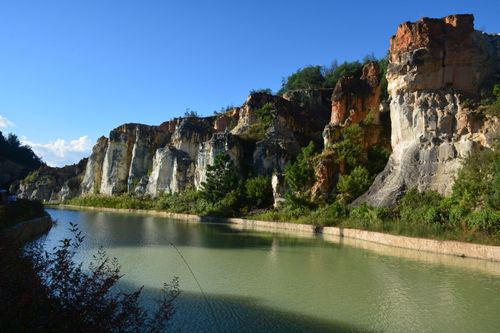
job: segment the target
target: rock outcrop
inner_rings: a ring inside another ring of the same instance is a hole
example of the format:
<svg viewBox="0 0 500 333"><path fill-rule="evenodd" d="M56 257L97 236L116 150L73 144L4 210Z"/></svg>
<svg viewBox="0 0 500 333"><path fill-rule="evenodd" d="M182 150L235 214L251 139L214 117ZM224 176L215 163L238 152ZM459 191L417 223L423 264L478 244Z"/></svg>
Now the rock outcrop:
<svg viewBox="0 0 500 333"><path fill-rule="evenodd" d="M388 88L391 99L390 110L392 131L391 142L393 152L385 169L376 179L370 190L357 200L357 203L364 202L377 206L393 205L408 189L433 190L445 195L451 191L455 176L461 165L461 161L474 150L490 146L494 133L498 134L498 119L489 119L468 107L467 99L478 97L482 91L491 89L491 84L500 72L500 36L486 34L473 29L473 15L453 15L439 19L424 18L417 22L400 24L395 36L391 38L390 59L387 74Z"/></svg>
<svg viewBox="0 0 500 333"><path fill-rule="evenodd" d="M316 181L311 190L312 197L325 199L333 195L341 174L346 174L346 167L343 163L339 163L337 153L333 145L342 139L342 130L353 124L360 124L364 137L363 141L365 153L371 147L383 141L384 127L388 121L381 123L381 112L385 111L381 103L381 72L377 62L368 62L363 67L361 77L346 76L341 78L336 85L331 98L331 120L323 130L324 152L316 159L315 170Z"/></svg>
<svg viewBox="0 0 500 333"><path fill-rule="evenodd" d="M100 191L102 175L102 169L108 143L108 139L102 135L97 141L93 148L92 153L89 158L87 163L85 173L81 185L82 194L97 193Z"/></svg>
<svg viewBox="0 0 500 333"><path fill-rule="evenodd" d="M273 171L283 172L284 166L298 154L300 147L312 140L320 142L322 129L329 118L328 106L330 102L322 93L307 92L316 99L305 104L264 93L252 93L241 107L233 108L221 115L209 117L192 117L176 118L156 126L130 123L122 125L111 131L109 137L101 137L93 148L91 156L69 175L65 168L42 168L19 188L18 196L43 200L64 200L79 195L99 194L110 195L129 193L154 197L164 192L180 192L190 188L199 189L205 179L207 167L212 164L216 155L221 152L228 154L241 173L271 175ZM258 113L265 105L269 112L264 121ZM71 177L71 187L65 186ZM255 129L259 130L256 136L252 134Z"/></svg>
<svg viewBox="0 0 500 333"><path fill-rule="evenodd" d="M349 76L341 78L337 83L332 96L332 109L330 126L345 126L351 123L359 123L364 120L368 113L372 112L375 121L378 121L378 115L380 107L381 82L380 69L378 63L374 62L369 62L363 66L363 73L360 78Z"/></svg>
<svg viewBox="0 0 500 333"><path fill-rule="evenodd" d="M52 167L43 164L39 169L33 172L18 184L17 193L19 197L33 200L48 201L63 201L81 195L81 184L85 168L87 164L87 158L81 160L78 164L71 165L60 168Z"/></svg>

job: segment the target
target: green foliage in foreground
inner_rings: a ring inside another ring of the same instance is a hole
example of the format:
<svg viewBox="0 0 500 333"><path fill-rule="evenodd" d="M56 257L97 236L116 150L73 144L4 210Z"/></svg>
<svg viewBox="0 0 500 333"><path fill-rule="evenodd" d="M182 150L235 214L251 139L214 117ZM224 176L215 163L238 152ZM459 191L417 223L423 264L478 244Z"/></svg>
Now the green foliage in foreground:
<svg viewBox="0 0 500 333"><path fill-rule="evenodd" d="M117 287L117 283L122 276L117 260L110 258L102 248L94 255L86 269L74 259L77 251L84 238L75 225L71 225L72 237L63 240L50 251L44 251L38 243L33 243L25 250L9 247L0 247L0 286L0 303L2 307L0 318L2 332L162 332L175 312L174 300L179 296L178 278L174 278L169 284L164 284L161 295L156 301L156 311L149 312L140 300L142 288L129 293L121 292Z"/></svg>

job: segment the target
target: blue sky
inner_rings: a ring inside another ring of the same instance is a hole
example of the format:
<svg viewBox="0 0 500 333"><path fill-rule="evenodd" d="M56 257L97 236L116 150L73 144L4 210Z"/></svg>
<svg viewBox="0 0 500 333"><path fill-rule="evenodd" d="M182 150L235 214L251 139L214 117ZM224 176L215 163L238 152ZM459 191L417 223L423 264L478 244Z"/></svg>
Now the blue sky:
<svg viewBox="0 0 500 333"><path fill-rule="evenodd" d="M500 2L475 0L405 1L293 1L189 1L133 1L119 0L45 1L3 0L0 4L0 131L16 133L50 164L57 165L73 162L88 154L96 139L122 123L133 122L156 124L183 114L187 107L203 115L208 115L224 106L242 104L251 89L266 88L279 90L282 78L304 66L359 59L373 52L378 58L387 52L390 36L395 33L399 23L416 20L423 16L440 17L455 13L474 13L477 27L491 33L500 31Z"/></svg>

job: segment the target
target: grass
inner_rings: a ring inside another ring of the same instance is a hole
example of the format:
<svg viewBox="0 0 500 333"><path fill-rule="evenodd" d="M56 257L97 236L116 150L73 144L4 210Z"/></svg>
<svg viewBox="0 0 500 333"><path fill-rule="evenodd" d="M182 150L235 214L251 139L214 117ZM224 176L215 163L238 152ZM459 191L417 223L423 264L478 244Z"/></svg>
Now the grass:
<svg viewBox="0 0 500 333"><path fill-rule="evenodd" d="M315 210L299 209L294 210L289 207L246 215L245 218L269 221L284 221L322 226L331 226L358 229L412 237L427 238L441 240L451 240L491 245L500 245L500 214L498 210L485 209L473 212L466 212L461 216L455 217L451 216L454 210L460 209L459 205L437 209L434 204L420 204L420 208L414 208L408 207L403 203L394 208L374 207L363 205L356 207L343 206L337 203L326 205Z"/></svg>

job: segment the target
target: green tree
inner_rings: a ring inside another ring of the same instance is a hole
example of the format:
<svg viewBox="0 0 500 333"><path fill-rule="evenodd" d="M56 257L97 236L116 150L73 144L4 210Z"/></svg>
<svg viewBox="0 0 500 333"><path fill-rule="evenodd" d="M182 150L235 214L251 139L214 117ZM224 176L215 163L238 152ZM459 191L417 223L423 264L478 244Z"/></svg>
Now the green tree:
<svg viewBox="0 0 500 333"><path fill-rule="evenodd" d="M308 66L298 70L287 78L283 80L281 90L277 93L280 95L284 94L286 91L302 89L314 89L321 88L323 84L324 78L322 74L322 70L321 66Z"/></svg>
<svg viewBox="0 0 500 333"><path fill-rule="evenodd" d="M259 121L253 124L244 131L244 132L239 135L244 139L251 141L257 141L262 140L265 136L267 131L271 125L272 121L276 114L276 112L274 104L269 102L265 104L259 109L255 110L255 114L258 120Z"/></svg>
<svg viewBox="0 0 500 333"><path fill-rule="evenodd" d="M273 94L272 89L268 88L263 88L259 89L252 89L250 92L250 94L254 94L261 93L272 95Z"/></svg>
<svg viewBox="0 0 500 333"><path fill-rule="evenodd" d="M206 180L202 184L202 193L206 200L212 203L215 203L222 199L230 192L239 186L239 176L230 157L225 152L220 152L215 156L213 164L207 167Z"/></svg>
<svg viewBox="0 0 500 333"><path fill-rule="evenodd" d="M296 162L289 164L285 167L285 178L286 182L292 193L296 193L305 192L312 186L315 181L315 176L313 159L315 155L315 144L311 141L308 146L304 147L298 156Z"/></svg>
<svg viewBox="0 0 500 333"><path fill-rule="evenodd" d="M70 222L72 237L63 240L50 251L43 250L41 243L32 243L20 252L14 247L0 247L0 264L6 269L0 270L0 280L2 287L0 291L0 301L4 306L0 312L1 332L163 332L175 312L174 302L180 292L177 278L173 279L170 284L165 284L160 296L156 301L156 310L146 308L140 298L143 288L128 292L121 291L117 286L123 275L120 271L120 266L116 258L111 258L101 247L96 253L86 267L75 258L83 243L84 237L76 226Z"/></svg>
<svg viewBox="0 0 500 333"><path fill-rule="evenodd" d="M386 100L389 98L388 91L388 82L386 77L389 60L389 55L386 56L386 57L379 60L378 61L380 72L380 81L381 93L380 97L382 101Z"/></svg>
<svg viewBox="0 0 500 333"><path fill-rule="evenodd" d="M334 88L339 79L345 76L353 76L357 78L361 77L363 65L358 61L352 62L345 62L339 66L335 61L332 65L332 67L324 69L325 75L323 85L323 87L328 88Z"/></svg>
<svg viewBox="0 0 500 333"><path fill-rule="evenodd" d="M185 112L184 113L184 117L190 118L195 117L199 117L199 115L197 111L193 110L189 109L191 108L186 108Z"/></svg>
<svg viewBox="0 0 500 333"><path fill-rule="evenodd" d="M338 160L345 163L350 169L360 164L362 160L363 154L363 146L364 136L362 128L357 124L352 124L351 126L347 127L342 130L342 140L332 146L332 149L336 152L338 156Z"/></svg>

